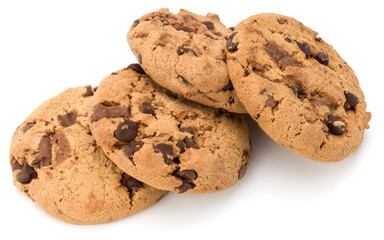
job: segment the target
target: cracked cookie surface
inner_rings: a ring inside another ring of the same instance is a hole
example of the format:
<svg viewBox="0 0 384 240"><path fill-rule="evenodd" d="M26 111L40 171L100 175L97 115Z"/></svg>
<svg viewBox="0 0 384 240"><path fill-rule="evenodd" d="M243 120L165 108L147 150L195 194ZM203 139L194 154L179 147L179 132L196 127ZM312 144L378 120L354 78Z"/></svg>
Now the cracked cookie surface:
<svg viewBox="0 0 384 240"><path fill-rule="evenodd" d="M69 89L40 105L15 131L11 145L10 158L15 186L22 191L51 215L66 222L78 224L91 224L104 223L119 219L139 211L157 202L166 192L149 186L131 177L118 168L103 152L101 148L97 146L88 126L88 104L95 90L88 86Z"/></svg>
<svg viewBox="0 0 384 240"><path fill-rule="evenodd" d="M249 113L266 133L277 142L286 148L300 155L315 160L328 162L341 160L350 155L361 143L365 129L369 128L370 113L366 111L366 104L358 80L353 71L331 46L318 36L318 34L293 18L271 13L266 13L252 16L238 24L227 41L226 48L229 74L240 99Z"/></svg>
<svg viewBox="0 0 384 240"><path fill-rule="evenodd" d="M138 64L132 64L125 68L120 70L103 79L93 98L89 113L91 130L97 142L114 162L127 173L141 181L157 188L182 193L206 193L224 190L237 182L245 173L248 166L250 150L248 131L243 116L227 113L186 100L182 101L171 95L164 89L154 83Z"/></svg>
<svg viewBox="0 0 384 240"><path fill-rule="evenodd" d="M244 113L247 111L239 100L234 90L228 74L226 61L225 48L226 40L232 31L224 26L217 15L209 13L205 16L201 16L185 10L181 9L178 14L174 14L165 9L160 9L158 11L145 15L134 22L127 35L128 42L139 63L155 82L184 98L192 100L208 106L225 109L231 112Z"/></svg>

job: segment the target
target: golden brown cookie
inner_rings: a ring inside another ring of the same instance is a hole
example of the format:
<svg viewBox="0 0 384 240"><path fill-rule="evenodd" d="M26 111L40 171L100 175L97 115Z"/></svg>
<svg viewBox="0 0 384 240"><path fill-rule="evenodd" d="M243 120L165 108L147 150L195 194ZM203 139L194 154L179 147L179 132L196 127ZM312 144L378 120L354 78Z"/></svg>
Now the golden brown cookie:
<svg viewBox="0 0 384 240"><path fill-rule="evenodd" d="M147 14L134 22L127 35L127 39L132 50L141 65L154 81L180 96L212 107L225 109L231 112L243 113L247 112L236 95L228 75L225 52L224 50L226 41L232 31L224 26L217 15L209 13L204 17L182 9L178 14L174 14L165 9L161 9L155 12Z"/></svg>
<svg viewBox="0 0 384 240"><path fill-rule="evenodd" d="M249 113L258 123L263 130L278 143L290 150L305 157L318 161L332 162L341 160L350 155L359 145L362 140L364 131L368 126L371 114L367 112L363 93L359 86L359 82L353 71L331 46L318 36L318 34L293 18L271 13L266 13L252 16L238 24L226 44L229 74L240 99Z"/></svg>
<svg viewBox="0 0 384 240"><path fill-rule="evenodd" d="M119 219L139 211L157 202L167 192L156 189L145 184L124 173L109 159L97 145L89 129L87 112L88 104L94 91L89 87L81 87L77 88L71 88L43 103L18 127L12 139L10 157L15 186L43 208L49 214L59 219L70 223L81 224L89 224L104 223Z"/></svg>
<svg viewBox="0 0 384 240"><path fill-rule="evenodd" d="M90 109L91 130L97 142L111 159L123 170L139 180L157 188L182 193L208 193L223 190L233 185L244 175L248 165L250 149L248 130L243 116L224 112L189 101L182 101L168 94L166 90L155 84L138 64L131 64L126 68L114 73L102 80L93 98Z"/></svg>

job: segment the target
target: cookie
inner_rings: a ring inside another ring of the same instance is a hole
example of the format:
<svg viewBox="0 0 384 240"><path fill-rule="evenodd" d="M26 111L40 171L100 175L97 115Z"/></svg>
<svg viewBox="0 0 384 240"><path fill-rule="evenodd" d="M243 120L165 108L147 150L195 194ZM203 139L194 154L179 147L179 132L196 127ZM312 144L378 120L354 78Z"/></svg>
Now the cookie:
<svg viewBox="0 0 384 240"><path fill-rule="evenodd" d="M139 211L157 202L166 192L149 186L128 175L121 170L109 159L97 145L89 129L87 111L88 104L94 91L91 87L71 88L45 102L34 111L15 131L11 144L10 159L14 180L14 185L22 191L51 215L66 222L78 224L91 224L104 223L119 219Z"/></svg>
<svg viewBox="0 0 384 240"><path fill-rule="evenodd" d="M366 103L357 78L349 65L340 57L336 51L313 31L293 18L275 14L267 13L252 16L238 24L226 43L226 49L228 61L228 71L238 95L249 113L266 133L277 142L286 148L302 156L318 161L332 162L342 160L351 154L361 143L365 129L369 128L370 113L366 111Z"/></svg>
<svg viewBox="0 0 384 240"><path fill-rule="evenodd" d="M138 64L132 64L127 67L111 74L102 81L92 100L89 114L90 118L90 127L98 145L102 147L105 153L125 172L143 182L156 188L182 193L209 193L223 190L235 184L245 173L248 166L250 150L248 131L243 116L227 113L186 100L182 101L169 94L162 88L154 83Z"/></svg>
<svg viewBox="0 0 384 240"><path fill-rule="evenodd" d="M139 63L155 82L184 98L192 100L208 106L225 109L231 112L242 113L247 112L239 100L234 90L228 74L226 62L225 48L226 40L231 35L231 30L225 27L220 21L218 15L209 13L204 17L182 9L178 14L174 14L165 9L160 9L158 11L145 15L133 23L127 35L128 42Z"/></svg>

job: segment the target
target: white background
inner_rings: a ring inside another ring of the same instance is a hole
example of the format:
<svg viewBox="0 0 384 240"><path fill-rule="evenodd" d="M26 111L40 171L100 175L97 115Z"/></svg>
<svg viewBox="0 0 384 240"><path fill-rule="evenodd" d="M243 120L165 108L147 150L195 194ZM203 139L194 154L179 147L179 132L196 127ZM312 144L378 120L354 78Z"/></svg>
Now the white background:
<svg viewBox="0 0 384 240"><path fill-rule="evenodd" d="M0 1L0 80L1 85L0 148L1 159L0 172L1 195L0 200L1 239L11 236L15 239L137 239L241 239L384 239L384 203L383 100L384 91L383 8L379 6L380 1L273 1L267 0L235 1L123 1L23 1ZM142 212L112 223L100 225L81 226L64 223L48 215L13 186L8 157L11 137L16 127L43 101L58 94L67 88L88 85L97 86L101 79L111 73L136 61L125 40L126 33L133 21L142 15L156 10L161 7L166 7L176 13L180 7L204 15L208 12L218 13L226 27L235 26L238 22L254 14L265 12L273 12L292 16L318 32L320 37L332 45L354 70L359 79L373 117L360 147L353 155L338 163L318 163L298 156L286 150L271 140L249 119L253 149L251 162L247 174L238 184L222 192L204 195L179 195L170 193L155 205Z"/></svg>

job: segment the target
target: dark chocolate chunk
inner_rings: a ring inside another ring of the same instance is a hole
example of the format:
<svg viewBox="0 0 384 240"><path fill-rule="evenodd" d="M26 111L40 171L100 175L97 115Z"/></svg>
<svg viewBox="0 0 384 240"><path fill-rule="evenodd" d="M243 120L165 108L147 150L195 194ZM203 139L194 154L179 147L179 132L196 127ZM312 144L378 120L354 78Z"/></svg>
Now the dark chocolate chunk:
<svg viewBox="0 0 384 240"><path fill-rule="evenodd" d="M234 31L236 29L233 27L228 28L232 31Z"/></svg>
<svg viewBox="0 0 384 240"><path fill-rule="evenodd" d="M184 143L182 140L178 140L176 144L176 148L177 146L180 150L180 154L181 154L185 152Z"/></svg>
<svg viewBox="0 0 384 240"><path fill-rule="evenodd" d="M201 23L204 24L207 28L207 29L211 31L212 30L214 29L214 24L213 23L208 21L205 21Z"/></svg>
<svg viewBox="0 0 384 240"><path fill-rule="evenodd" d="M142 67L138 64L131 64L125 69L131 69L138 73L142 74L146 74L146 73Z"/></svg>
<svg viewBox="0 0 384 240"><path fill-rule="evenodd" d="M31 123L27 123L20 129L25 133L26 132L36 124L36 122L32 122Z"/></svg>
<svg viewBox="0 0 384 240"><path fill-rule="evenodd" d="M196 179L197 177L197 173L193 170L181 170L183 171L178 170L177 172L176 170L175 176L177 176L177 177L185 180L192 181Z"/></svg>
<svg viewBox="0 0 384 240"><path fill-rule="evenodd" d="M93 113L90 117L90 121L93 122L97 121L104 118L110 118L127 117L130 115L129 112L129 108L125 106L117 105L107 106L103 104L100 104L96 106Z"/></svg>
<svg viewBox="0 0 384 240"><path fill-rule="evenodd" d="M273 109L274 108L277 106L277 103L271 95L266 96L268 97L268 98L265 104L265 107L268 107Z"/></svg>
<svg viewBox="0 0 384 240"><path fill-rule="evenodd" d="M22 169L22 165L20 165L18 161L14 158L13 159L14 162L12 166L12 171L13 171L17 170Z"/></svg>
<svg viewBox="0 0 384 240"><path fill-rule="evenodd" d="M180 164L180 160L179 157L175 157L174 159L173 157L173 162L177 164Z"/></svg>
<svg viewBox="0 0 384 240"><path fill-rule="evenodd" d="M320 50L320 52L316 55L315 59L320 63L326 66L329 64L329 58L327 52L324 50Z"/></svg>
<svg viewBox="0 0 384 240"><path fill-rule="evenodd" d="M42 166L47 166L51 164L52 154L52 145L51 140L48 135L44 135L41 139L37 150L35 159L32 162L32 166L36 168L40 168Z"/></svg>
<svg viewBox="0 0 384 240"><path fill-rule="evenodd" d="M245 175L248 168L248 166L246 165L242 165L238 171L238 178L239 180L245 176L243 175Z"/></svg>
<svg viewBox="0 0 384 240"><path fill-rule="evenodd" d="M249 75L250 73L249 72L246 68L244 71L244 77L250 76Z"/></svg>
<svg viewBox="0 0 384 240"><path fill-rule="evenodd" d="M140 20L138 19L133 22L133 27L136 27L140 22Z"/></svg>
<svg viewBox="0 0 384 240"><path fill-rule="evenodd" d="M143 56L139 53L137 57L139 64L142 64L143 62L142 57Z"/></svg>
<svg viewBox="0 0 384 240"><path fill-rule="evenodd" d="M183 193L190 189L194 187L195 185L186 181L183 181L181 185L178 187L177 188L177 189L179 193Z"/></svg>
<svg viewBox="0 0 384 240"><path fill-rule="evenodd" d="M155 115L155 110L157 110L157 108L153 106L152 106L150 102L145 102L141 104L143 105L142 106L141 108L142 112L146 114L150 114Z"/></svg>
<svg viewBox="0 0 384 240"><path fill-rule="evenodd" d="M223 87L222 91L224 91L233 90L234 88L233 89L233 85L230 79L229 82L225 87Z"/></svg>
<svg viewBox="0 0 384 240"><path fill-rule="evenodd" d="M82 95L85 99L85 97L89 97L94 95L94 93L93 89L89 86L85 86L86 90L86 91L87 92Z"/></svg>
<svg viewBox="0 0 384 240"><path fill-rule="evenodd" d="M77 117L77 113L76 111L72 111L65 114L57 116L57 119L60 125L62 125L64 127L68 127L72 125L76 122Z"/></svg>
<svg viewBox="0 0 384 240"><path fill-rule="evenodd" d="M121 184L126 187L131 191L136 192L140 190L144 185L142 182L124 173L125 174L122 174Z"/></svg>
<svg viewBox="0 0 384 240"><path fill-rule="evenodd" d="M194 133L192 129L193 128L187 127L183 127L179 129L181 133L182 132L186 132L189 133L193 135Z"/></svg>
<svg viewBox="0 0 384 240"><path fill-rule="evenodd" d="M306 94L304 90L299 86L300 87L296 87L290 84L285 84L286 86L292 90L296 97L301 98L305 96Z"/></svg>
<svg viewBox="0 0 384 240"><path fill-rule="evenodd" d="M287 20L283 18L281 18L277 19L277 20L279 24L283 24L287 22Z"/></svg>
<svg viewBox="0 0 384 240"><path fill-rule="evenodd" d="M193 137L186 137L184 140L184 142L186 146L186 148L194 148L195 144Z"/></svg>
<svg viewBox="0 0 384 240"><path fill-rule="evenodd" d="M120 123L117 128L114 134L114 135L119 141L124 142L130 142L136 138L138 129L138 124L130 120L127 119L123 121L125 122Z"/></svg>
<svg viewBox="0 0 384 240"><path fill-rule="evenodd" d="M268 43L266 46L266 51L267 53L276 63L280 61L283 57L288 56L288 53L283 49L276 44L277 43L271 42L273 43Z"/></svg>
<svg viewBox="0 0 384 240"><path fill-rule="evenodd" d="M185 53L189 53L189 52L193 53L193 55L197 57L197 55L195 51L190 48L178 47L177 51L178 55L183 55Z"/></svg>
<svg viewBox="0 0 384 240"><path fill-rule="evenodd" d="M333 115L329 115L327 125L331 134L336 135L341 135L345 130L345 124L337 117Z"/></svg>
<svg viewBox="0 0 384 240"><path fill-rule="evenodd" d="M163 156L164 162L169 165L170 164L173 162L173 150L172 145L170 145L163 143L161 143L154 146L155 153L159 153L160 152Z"/></svg>
<svg viewBox="0 0 384 240"><path fill-rule="evenodd" d="M113 72L109 75L117 75L119 73L115 72Z"/></svg>
<svg viewBox="0 0 384 240"><path fill-rule="evenodd" d="M285 40L286 41L289 43L293 42L292 41L289 37L286 37Z"/></svg>
<svg viewBox="0 0 384 240"><path fill-rule="evenodd" d="M180 26L175 29L178 31L183 31L189 33L190 32L194 32L194 30L188 27L184 26Z"/></svg>
<svg viewBox="0 0 384 240"><path fill-rule="evenodd" d="M144 144L144 142L140 141L133 141L129 143L122 146L122 151L127 155L130 160L134 159L133 158L134 153L140 150Z"/></svg>
<svg viewBox="0 0 384 240"><path fill-rule="evenodd" d="M235 32L229 36L227 40L226 46L228 51L231 52L237 51L238 47L237 49L239 43L235 43L231 42L233 41L233 39L237 33L238 32Z"/></svg>
<svg viewBox="0 0 384 240"><path fill-rule="evenodd" d="M170 23L168 19L164 17L165 18L161 18L161 22L165 25L170 25Z"/></svg>
<svg viewBox="0 0 384 240"><path fill-rule="evenodd" d="M62 162L70 157L71 151L70 145L68 140L63 132L58 132L60 133L56 133L53 137L53 141L57 144L56 151L55 159L56 161L56 165L58 165L62 163Z"/></svg>
<svg viewBox="0 0 384 240"><path fill-rule="evenodd" d="M300 65L293 57L289 56L286 56L282 58L278 63L279 67L283 69L287 68L289 66L295 67L299 67Z"/></svg>
<svg viewBox="0 0 384 240"><path fill-rule="evenodd" d="M311 47L308 43L304 43L296 42L298 46L303 53L305 53L305 55L307 59L311 57L312 52L312 48Z"/></svg>
<svg viewBox="0 0 384 240"><path fill-rule="evenodd" d="M347 91L344 91L344 96L345 94L346 101L344 105L344 109L347 111L350 110L354 110L356 106L359 102L358 96L357 98L354 94L353 94Z"/></svg>
<svg viewBox="0 0 384 240"><path fill-rule="evenodd" d="M16 174L16 180L21 183L24 184L30 183L33 179L37 177L37 173L32 167L25 163L22 168L20 172Z"/></svg>

